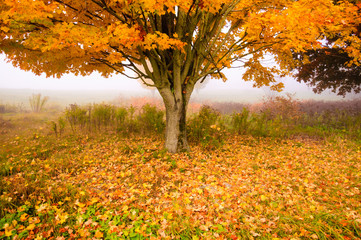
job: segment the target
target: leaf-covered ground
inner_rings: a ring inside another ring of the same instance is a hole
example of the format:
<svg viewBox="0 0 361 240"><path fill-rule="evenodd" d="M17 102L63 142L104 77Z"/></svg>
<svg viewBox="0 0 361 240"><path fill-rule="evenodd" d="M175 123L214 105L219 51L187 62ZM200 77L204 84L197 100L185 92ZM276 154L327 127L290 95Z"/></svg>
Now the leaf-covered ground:
<svg viewBox="0 0 361 240"><path fill-rule="evenodd" d="M361 239L361 147L355 142L346 140L330 141L303 139L285 140L244 136L229 137L223 146L216 150L206 151L194 146L191 152L171 155L162 150L162 141L151 138L122 138L114 135L70 137L60 139L35 134L29 137L19 137L3 144L1 152L0 201L1 206L0 239L162 239Z"/></svg>

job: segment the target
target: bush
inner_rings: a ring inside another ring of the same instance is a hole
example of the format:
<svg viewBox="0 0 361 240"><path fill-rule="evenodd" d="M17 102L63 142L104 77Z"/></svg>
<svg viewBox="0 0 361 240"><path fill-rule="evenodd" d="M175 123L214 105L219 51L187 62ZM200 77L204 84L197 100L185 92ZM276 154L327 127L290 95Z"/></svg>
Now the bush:
<svg viewBox="0 0 361 240"><path fill-rule="evenodd" d="M65 120L61 117L59 117L58 120L58 122L52 121L50 122L51 126L51 128L55 134L56 137L58 137L58 135L61 137L64 131L65 125L66 124Z"/></svg>
<svg viewBox="0 0 361 240"><path fill-rule="evenodd" d="M286 96L282 96L270 97L265 100L264 101L261 108L261 112L266 114L266 116L269 120L278 118L283 119L285 123L287 122L292 123L300 117L301 113L299 103L299 101L294 99L292 94L286 94Z"/></svg>
<svg viewBox="0 0 361 240"><path fill-rule="evenodd" d="M247 108L243 108L243 111L240 113L235 113L231 115L232 119L231 121L233 132L237 133L238 134L245 134L249 132L251 123L250 119L250 112Z"/></svg>
<svg viewBox="0 0 361 240"><path fill-rule="evenodd" d="M48 102L49 98L48 96L42 97L41 94L33 94L29 99L30 106L32 111L35 112L41 112L43 109L46 103Z"/></svg>
<svg viewBox="0 0 361 240"><path fill-rule="evenodd" d="M252 111L248 108L243 108L241 112L228 115L222 115L215 109L209 106L202 106L199 112L188 118L187 127L188 137L189 141L198 144L207 149L216 148L222 146L225 133L244 134L248 134L261 137L279 137L304 136L321 137L336 136L346 136L354 138L361 138L361 112L357 107L337 108L323 108L323 111L318 112L306 111L302 103L293 99L290 94L285 97L278 97L270 98L266 101L257 109ZM74 133L79 130L96 131L116 131L121 134L127 135L132 134L161 134L165 131L164 111L160 110L155 106L148 104L144 105L140 110L132 106L127 108L104 104L97 104L81 107L75 104L66 109L65 115L70 127ZM65 119L58 119L58 122L54 121L51 126L56 135L61 136L64 130L65 124ZM339 107L343 105L334 105ZM358 106L354 104L351 106Z"/></svg>
<svg viewBox="0 0 361 240"><path fill-rule="evenodd" d="M101 127L105 127L109 126L113 124L115 120L115 107L110 105L102 104L93 104L95 105L89 107L89 111L91 112L90 117L92 124L100 131Z"/></svg>
<svg viewBox="0 0 361 240"><path fill-rule="evenodd" d="M164 113L164 112L160 110L159 110L154 106L149 105L151 104L145 104L142 108L142 109L138 118L139 120L140 125L144 133L145 132L154 132L154 129L158 134L163 132L165 128Z"/></svg>
<svg viewBox="0 0 361 240"><path fill-rule="evenodd" d="M139 122L136 115L136 107L132 106L130 106L127 110L127 116L125 123L125 128L123 129L118 129L118 131L122 131L128 134L133 133L139 133L140 128L139 126Z"/></svg>
<svg viewBox="0 0 361 240"><path fill-rule="evenodd" d="M87 110L75 104L71 104L69 108L66 109L65 114L66 118L68 121L73 132L75 133L77 130L77 126L80 126L81 129L85 129L84 128L89 121L89 117L87 115Z"/></svg>
<svg viewBox="0 0 361 240"><path fill-rule="evenodd" d="M126 121L128 116L128 112L126 108L122 107L117 107L119 108L115 108L114 116L115 120L116 127L118 131L125 128Z"/></svg>
<svg viewBox="0 0 361 240"><path fill-rule="evenodd" d="M112 105L102 104L96 104L86 107L81 107L73 103L69 108L66 109L65 116L71 128L74 133L79 130L87 130L91 132L96 130L101 131L114 130L118 132L126 134L150 133L163 133L165 127L164 112L148 104L144 105L137 115L136 107L132 106L128 108L120 107L116 107ZM57 124L53 122L51 127L56 134L60 129L60 121L59 123L59 130ZM63 124L61 129L64 129L65 124Z"/></svg>
<svg viewBox="0 0 361 240"><path fill-rule="evenodd" d="M17 104L19 105L11 104L0 104L0 113L10 113L25 112L23 104Z"/></svg>
<svg viewBox="0 0 361 240"><path fill-rule="evenodd" d="M191 118L189 119L187 127L189 139L194 142L199 143L205 148L209 149L216 148L220 147L223 143L224 127L220 122L220 113L214 109L208 106L202 106L200 112Z"/></svg>

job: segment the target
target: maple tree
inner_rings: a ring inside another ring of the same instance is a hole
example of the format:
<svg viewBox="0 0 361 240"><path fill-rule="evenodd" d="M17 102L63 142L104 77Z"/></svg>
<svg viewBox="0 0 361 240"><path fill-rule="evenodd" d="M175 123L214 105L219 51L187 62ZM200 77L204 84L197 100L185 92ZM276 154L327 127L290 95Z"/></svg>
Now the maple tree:
<svg viewBox="0 0 361 240"><path fill-rule="evenodd" d="M299 60L300 64L295 68L296 72L295 76L299 82L304 82L313 87L314 92L319 93L327 89L332 89L333 92L343 96L353 91L357 93L361 92L361 65L353 62L354 58L349 54L356 49L360 49L361 27L359 21L349 22L355 26L348 26L354 29L348 33L350 35L337 34L326 32L324 34L324 47L320 49L316 49L308 50L305 54L296 53L294 58ZM354 8L358 8L358 16L355 16L355 20L360 17L361 9L361 5L355 3L358 1L348 1L351 3L355 4ZM346 37L353 39L346 41L344 45L338 45L334 46L334 43L341 40ZM307 61L303 61L306 57Z"/></svg>
<svg viewBox="0 0 361 240"><path fill-rule="evenodd" d="M348 53L352 60L350 64L360 64L359 43L350 34L353 30L354 23L358 21L356 5L345 2L335 4L328 0L278 0L274 1L244 0L186 0L182 1L170 0L86 0L82 1L66 0L0 0L0 49L15 66L39 74L44 73L48 76L60 76L66 73L87 75L96 70L106 76L115 73L127 75L126 70L130 70L145 84L157 88L164 102L166 110L166 135L165 146L171 153L189 149L186 137L186 110L196 82L201 82L208 76L227 80L222 69L239 66L246 69L242 79L255 81L255 86L271 85L272 90L281 90L282 84L275 81L274 75L286 75L295 64L293 53L322 47L321 39L323 31L346 36L333 45L340 46L347 41L356 42L348 47ZM262 64L262 59L266 56L273 56L277 67Z"/></svg>
<svg viewBox="0 0 361 240"><path fill-rule="evenodd" d="M341 49L321 49L309 51L307 53L309 62L305 64L300 64L297 68L297 72L295 76L299 82L304 82L313 87L314 92L320 93L327 89L330 89L339 95L345 96L348 93L352 92L359 93L361 90L361 66L353 65L347 68L347 63L352 59Z"/></svg>

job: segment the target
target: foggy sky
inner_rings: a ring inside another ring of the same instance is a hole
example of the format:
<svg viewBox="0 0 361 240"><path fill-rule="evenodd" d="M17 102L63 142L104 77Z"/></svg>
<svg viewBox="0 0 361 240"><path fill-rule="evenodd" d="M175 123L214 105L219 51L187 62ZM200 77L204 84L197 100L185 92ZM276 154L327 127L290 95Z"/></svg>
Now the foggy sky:
<svg viewBox="0 0 361 240"><path fill-rule="evenodd" d="M132 79L128 79L124 76L120 75L116 75L110 78L105 78L96 73L85 77L69 74L65 75L59 79L55 78L46 78L44 74L40 76L13 67L11 63L7 63L3 55L0 55L0 89L7 89L60 90L79 90L84 91L99 90L106 90L119 91L119 93L128 92L136 92L139 94L148 94L152 92L142 87L140 83ZM241 80L242 76L242 72L239 68L223 71L229 80L227 82L211 79L206 85L193 93L192 98L201 100L250 102L263 100L261 97L278 94L270 91L268 87L256 88L252 87L253 83ZM311 89L304 84L299 83L291 78L281 80L285 85L285 90L280 94L289 93L295 94L295 98L302 99L331 100L342 100L345 99L329 91L322 94L314 94ZM360 97L361 96L349 95L348 98Z"/></svg>

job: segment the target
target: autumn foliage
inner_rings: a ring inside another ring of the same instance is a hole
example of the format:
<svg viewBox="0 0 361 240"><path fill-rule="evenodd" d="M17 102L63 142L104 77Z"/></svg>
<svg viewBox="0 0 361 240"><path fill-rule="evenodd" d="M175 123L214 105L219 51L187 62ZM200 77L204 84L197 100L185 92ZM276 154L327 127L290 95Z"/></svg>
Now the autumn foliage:
<svg viewBox="0 0 361 240"><path fill-rule="evenodd" d="M196 0L174 1L139 0L89 0L85 1L63 0L46 1L40 0L0 0L0 51L6 55L8 60L22 69L59 77L66 73L88 75L94 71L99 71L105 76L115 73L123 74L129 77L141 79L144 84L157 88L166 107L166 130L165 146L171 153L189 149L186 130L186 113L191 95L197 82L201 82L209 76L226 80L223 70L232 67L241 67L245 69L243 79L254 82L255 87L270 86L274 90L281 90L283 86L282 82L277 82L275 77L286 75L300 63L292 57L308 50L315 50L324 48L322 40L327 37L338 36L332 47L342 49L350 59L346 64L351 66L360 64L360 38L356 26L360 25L359 5L344 0L336 3L328 0L306 0L248 1L236 0L218 1ZM268 64L263 61L265 57L274 59L274 64Z"/></svg>
<svg viewBox="0 0 361 240"><path fill-rule="evenodd" d="M356 141L340 138L336 141L325 141L314 139L261 138L250 135L224 137L225 144L210 151L199 145L194 145L192 153L170 154L162 150L162 143L158 139L141 137L121 138L117 135L110 134L68 136L56 139L54 135L47 136L38 130L31 136L12 137L11 143L1 150L0 238L41 239L238 239L301 239L360 238L361 218L360 207L360 146Z"/></svg>
<svg viewBox="0 0 361 240"><path fill-rule="evenodd" d="M333 45L343 49L350 59L348 66L360 64L360 39L355 28L360 22L359 4L341 1L336 4L328 0L278 0L274 1L208 0L161 1L157 0L52 0L0 0L0 51L17 67L40 74L59 76L66 73L86 75L98 70L105 76L118 73L141 79L145 84L157 87L165 107L165 113L149 105L138 111L109 105L69 106L61 116L52 116L52 122L34 121L39 115L2 121L9 130L0 136L0 239L9 239L296 239L361 239L360 114L353 115L325 113L312 115L302 114L296 103L286 98L272 99L273 103L258 112L245 109L230 116L222 116L211 107L203 107L198 114L187 116L186 112L194 86L209 76L226 80L223 69L238 66L245 67L244 80L254 81L255 86L272 85L273 90L281 90L282 84L275 81L275 76L284 76L299 63L294 60L294 54L325 47L321 41L326 37L338 35ZM165 126L165 145L170 154L162 147L163 137L154 130ZM262 60L271 55L276 65L265 64ZM187 129L193 152L180 152L189 149ZM134 74L130 75L124 70L131 70ZM25 127L38 125L35 129Z"/></svg>
<svg viewBox="0 0 361 240"><path fill-rule="evenodd" d="M213 108L205 106L196 114L190 116L188 127L192 151L187 153L170 154L162 148L162 134L155 134L157 125L146 125L162 111L149 104L136 109L129 107L116 107L110 104L76 105L69 106L64 113L40 113L4 114L0 116L0 125L4 130L0 136L0 202L0 239L270 239L361 239L360 158L361 120L360 101L327 104L300 102L288 97L279 97L268 100L257 108L246 108L230 115L223 115ZM158 119L161 124L165 119ZM54 123L57 127L54 133Z"/></svg>

